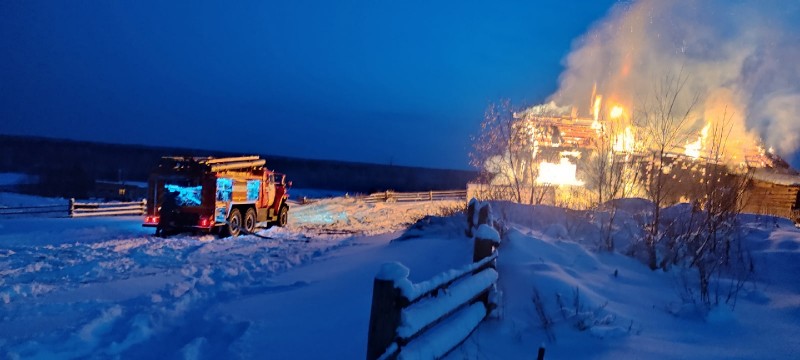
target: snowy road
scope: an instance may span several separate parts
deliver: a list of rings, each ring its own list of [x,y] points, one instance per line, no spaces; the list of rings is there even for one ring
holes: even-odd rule
[[[152,236],[152,229],[142,228],[140,217],[81,219],[51,219],[37,218],[0,220],[0,323],[0,354],[13,358],[70,358],[86,356],[141,358],[156,350],[166,358],[194,358],[202,352],[202,358],[251,357],[266,344],[257,334],[273,333],[276,317],[290,323],[293,312],[309,313],[298,309],[320,309],[325,299],[302,295],[304,284],[331,278],[331,272],[353,272],[352,261],[335,261],[340,255],[360,251],[362,261],[381,263],[380,251],[405,228],[427,214],[439,214],[461,206],[460,202],[431,202],[408,204],[363,204],[350,199],[334,199],[292,208],[290,226],[260,230],[259,234],[270,239],[253,236],[226,238],[180,235],[166,240]],[[284,279],[280,275],[301,264],[310,264],[311,272]],[[258,306],[274,302],[296,301],[310,301],[306,307]],[[365,278],[368,285],[373,274],[359,270],[354,276]],[[279,295],[298,288],[289,296]],[[362,285],[360,291],[371,291]]]

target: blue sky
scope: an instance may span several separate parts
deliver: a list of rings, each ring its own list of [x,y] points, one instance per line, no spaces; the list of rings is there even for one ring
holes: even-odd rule
[[[165,1],[3,1],[0,9],[0,133],[140,144],[201,148],[315,158],[447,168],[468,168],[469,137],[476,132],[487,104],[506,97],[521,105],[540,102],[556,89],[563,61],[574,40],[607,13],[613,1],[572,2],[552,1],[371,1],[243,1],[229,2]]]

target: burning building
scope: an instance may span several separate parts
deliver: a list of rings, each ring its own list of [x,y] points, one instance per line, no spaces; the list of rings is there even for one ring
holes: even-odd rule
[[[621,195],[646,197],[653,175],[673,188],[664,204],[698,199],[698,188],[709,190],[712,185],[740,180],[746,183],[744,211],[793,217],[800,178],[777,154],[793,154],[800,148],[800,67],[794,66],[800,55],[800,40],[791,24],[796,24],[797,11],[788,11],[782,3],[676,0],[672,1],[636,0],[617,3],[603,19],[592,25],[588,32],[574,41],[574,47],[564,60],[565,69],[559,77],[558,89],[547,99],[548,103],[519,111],[505,117],[492,115],[483,126],[485,135],[476,140],[493,144],[477,146],[473,164],[492,176],[486,179],[487,189],[503,189],[514,201],[575,206],[600,203]],[[573,205],[570,201],[594,196],[594,200]],[[609,177],[622,184],[600,185],[609,182]]]
[[[472,185],[472,193],[480,197],[504,198],[527,203],[540,203],[582,208],[617,197],[645,197],[652,181],[647,172],[660,171],[670,184],[670,190],[665,195],[664,204],[701,200],[708,186],[724,186],[738,182],[744,182],[743,211],[794,218],[799,204],[800,176],[770,150],[765,150],[753,136],[731,139],[734,123],[715,123],[714,119],[727,119],[724,113],[687,114],[687,121],[671,128],[673,136],[648,140],[648,132],[663,131],[665,125],[647,123],[636,119],[647,115],[636,115],[618,103],[604,104],[601,96],[594,94],[590,116],[581,116],[573,107],[559,107],[552,103],[532,107],[512,114],[509,120],[508,145],[506,153],[501,156],[489,157],[486,168],[490,176],[485,186]],[[602,196],[602,182],[616,178],[621,182],[614,192]],[[692,126],[699,121],[703,126]],[[654,170],[654,162],[660,165]]]

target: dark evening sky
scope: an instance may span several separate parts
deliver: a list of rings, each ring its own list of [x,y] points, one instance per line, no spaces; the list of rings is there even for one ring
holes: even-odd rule
[[[467,168],[470,135],[477,133],[484,109],[490,102],[509,97],[516,103],[536,104],[556,90],[563,60],[576,38],[607,13],[614,1],[348,1],[235,1],[229,2],[183,1],[0,1],[0,133],[150,145],[163,145],[304,157],[447,168]]]

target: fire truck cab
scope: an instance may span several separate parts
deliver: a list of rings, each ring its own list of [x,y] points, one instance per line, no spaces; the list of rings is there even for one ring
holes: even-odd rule
[[[148,183],[147,208],[143,226],[156,228],[156,235],[166,235],[179,231],[219,232],[223,236],[238,236],[241,232],[248,233],[254,232],[258,223],[266,222],[268,226],[276,225],[285,226],[288,220],[288,189],[292,182],[286,184],[285,175],[268,170],[265,166],[265,160],[255,156],[232,157],[228,158],[198,157],[170,157],[163,157],[151,174]]]

